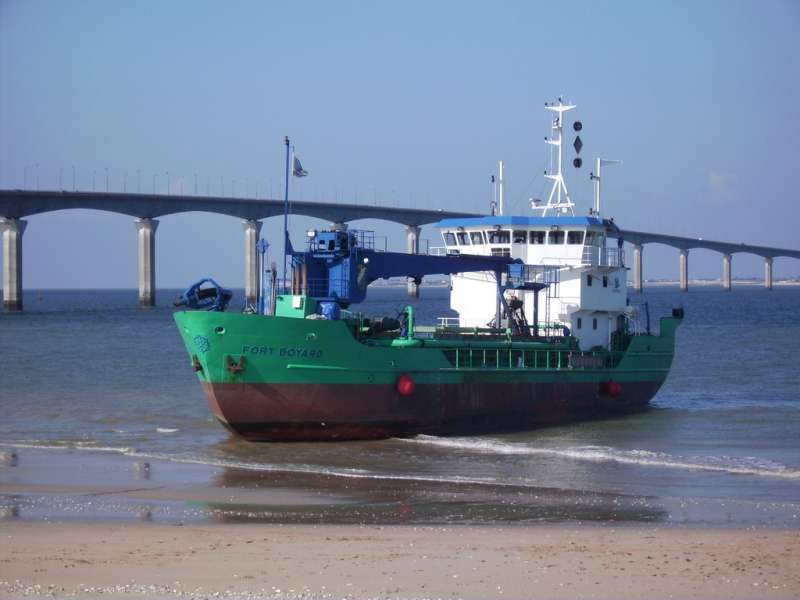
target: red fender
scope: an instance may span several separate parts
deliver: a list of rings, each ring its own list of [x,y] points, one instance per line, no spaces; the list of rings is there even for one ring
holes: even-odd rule
[[[403,396],[409,396],[414,392],[415,388],[415,383],[411,377],[406,374],[403,374],[398,377],[396,384],[396,388],[399,394]]]

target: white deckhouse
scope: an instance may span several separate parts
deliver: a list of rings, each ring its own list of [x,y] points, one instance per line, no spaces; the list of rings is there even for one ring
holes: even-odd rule
[[[554,182],[547,204],[532,203],[532,208],[542,212],[539,216],[502,216],[502,173],[500,179],[500,214],[486,217],[444,220],[438,223],[444,243],[443,251],[449,254],[500,255],[521,259],[532,272],[538,272],[539,281],[551,284],[546,293],[538,293],[539,306],[534,309],[535,293],[526,291],[506,291],[506,301],[521,300],[526,316],[537,315],[541,328],[567,330],[579,340],[581,349],[588,350],[598,347],[610,348],[612,333],[625,327],[625,319],[631,312],[627,299],[627,286],[623,252],[616,244],[607,245],[607,235],[617,230],[612,221],[601,219],[599,215],[599,175],[591,174],[595,184],[595,201],[589,217],[576,216],[561,170],[563,114],[575,106],[563,104],[560,99],[558,103],[545,105],[554,115],[552,123],[553,136],[546,139],[554,154],[555,172],[545,175]],[[494,309],[497,288],[494,273],[459,273],[451,278],[451,308],[458,312],[460,327],[485,327],[496,320]],[[597,167],[611,163],[597,159]]]

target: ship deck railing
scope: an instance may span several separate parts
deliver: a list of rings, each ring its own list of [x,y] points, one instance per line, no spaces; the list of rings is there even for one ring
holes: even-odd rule
[[[454,348],[443,352],[455,369],[476,369],[547,370],[590,370],[615,368],[625,353],[617,351],[579,351],[564,349],[508,349]]]
[[[617,268],[624,267],[624,249],[615,247],[604,247],[588,245],[583,247],[582,260],[582,264],[596,267]]]
[[[620,268],[625,266],[624,251],[622,248],[590,246],[583,247],[579,261],[577,264],[582,267],[594,267],[612,269]],[[576,266],[576,258],[567,256],[547,256],[542,259],[542,263],[552,267],[569,267]]]
[[[356,244],[359,247],[365,249],[369,249],[376,250],[376,239],[375,232],[371,230],[351,229],[348,231],[355,236]]]
[[[623,248],[611,247],[604,247],[592,245],[585,245],[582,250],[580,260],[580,266],[588,266],[610,268],[619,268],[625,266],[625,256]],[[571,266],[575,264],[577,258],[563,255],[543,258],[542,263],[552,267],[565,266]],[[430,255],[443,256],[461,254],[461,250],[444,246],[429,246],[425,252]],[[496,248],[493,250],[502,250]]]
[[[455,335],[498,335],[510,338],[512,335],[512,330],[507,328],[479,327],[460,326],[460,317],[438,317],[438,322],[434,330],[435,334],[440,336]],[[565,337],[565,329],[563,324],[552,323],[541,323],[535,326],[531,325],[527,325],[528,333],[527,340],[542,340],[552,338],[561,338]],[[422,330],[418,326],[417,331]]]
[[[651,323],[649,307],[650,302],[639,300],[637,301],[631,301],[628,306],[627,314],[625,315],[627,326],[627,330],[634,335],[649,335],[651,332]]]
[[[299,295],[303,294],[316,298],[328,298],[333,299],[342,297],[346,297],[349,289],[349,277],[331,278],[309,278],[304,282],[300,276],[295,278],[286,280],[276,279],[274,286],[276,295]],[[267,280],[264,286],[264,293],[266,297],[269,297],[272,287],[271,281]]]
[[[489,339],[505,341],[511,341],[513,337],[511,330],[506,328],[478,327],[442,326],[415,325],[414,330],[414,337],[425,339],[445,339],[468,340],[480,339],[485,340]],[[534,338],[525,338],[529,341]]]
[[[457,317],[437,317],[437,328],[455,328],[460,327],[460,317],[456,316]]]

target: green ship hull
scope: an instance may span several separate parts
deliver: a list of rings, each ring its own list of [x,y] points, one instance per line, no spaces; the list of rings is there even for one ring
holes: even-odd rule
[[[664,382],[671,365],[679,316],[661,319],[659,335],[620,335],[612,342],[612,350],[581,352],[574,338],[516,338],[432,330],[402,339],[396,335],[363,337],[357,321],[195,311],[176,312],[174,317],[213,413],[225,426],[250,441],[373,439],[424,433],[442,435],[522,429],[643,409]]]

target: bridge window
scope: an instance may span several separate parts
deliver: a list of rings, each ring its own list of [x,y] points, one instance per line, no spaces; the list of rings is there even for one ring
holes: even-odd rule
[[[473,245],[483,245],[484,241],[482,232],[478,231],[474,231],[469,233]]]
[[[600,246],[602,240],[602,236],[599,232],[591,231],[587,231],[586,234],[585,245]]]
[[[603,283],[603,287],[606,288],[608,287],[608,277],[607,275],[603,275],[602,281]]]
[[[530,244],[541,245],[545,243],[546,231],[530,231]]]
[[[456,235],[458,242],[459,245],[470,245],[469,239],[467,233],[463,232],[458,232]]]
[[[582,318],[580,317],[577,318],[576,327],[577,329],[581,329],[582,327]]]
[[[587,287],[591,287],[592,285],[592,281],[593,279],[591,274],[587,274]]]
[[[490,244],[510,244],[510,232],[507,230],[491,230],[486,232],[488,240]]]
[[[567,235],[567,244],[574,245],[579,245],[583,244],[583,237],[584,231],[569,231]]]
[[[450,246],[454,246],[456,245],[456,241],[455,236],[452,232],[445,232],[443,234],[445,245]]]
[[[513,243],[518,244],[523,244],[527,242],[527,231],[523,230],[513,230]]]
[[[565,235],[563,231],[549,231],[548,244],[554,245],[555,244],[564,244]]]
[[[492,248],[491,250],[491,254],[492,256],[503,257],[510,257],[510,249],[508,248]]]

